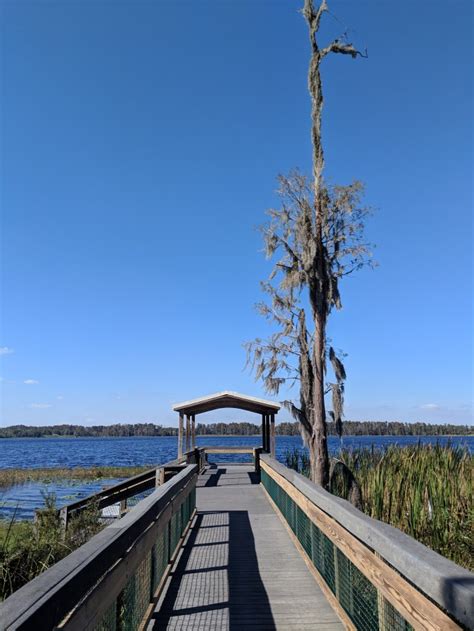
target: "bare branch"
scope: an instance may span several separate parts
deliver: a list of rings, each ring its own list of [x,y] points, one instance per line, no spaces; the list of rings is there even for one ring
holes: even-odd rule
[[[368,58],[367,50],[363,53],[355,48],[352,43],[344,43],[337,39],[330,44],[324,48],[320,52],[320,57],[321,59],[331,52],[336,53],[348,55],[352,56],[354,59],[358,56],[365,58]]]

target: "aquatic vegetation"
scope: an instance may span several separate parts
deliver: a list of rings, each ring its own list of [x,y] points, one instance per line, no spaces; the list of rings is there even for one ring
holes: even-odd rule
[[[125,466],[127,467],[113,466],[80,467],[68,468],[37,468],[23,469],[19,468],[5,469],[0,469],[0,488],[4,488],[33,481],[38,481],[46,483],[61,480],[95,480],[117,478],[127,478],[146,471],[152,467],[146,465],[144,466]]]
[[[393,525],[444,556],[469,569],[474,569],[474,559],[472,539],[473,515],[473,486],[474,458],[467,449],[450,446],[416,444],[403,447],[392,445],[384,449],[365,449],[343,450],[339,456],[352,471],[362,490],[362,507],[364,512],[372,517]],[[289,467],[307,475],[308,459],[303,449],[294,449],[286,455],[285,462]],[[335,494],[344,497],[344,488],[336,488]]]

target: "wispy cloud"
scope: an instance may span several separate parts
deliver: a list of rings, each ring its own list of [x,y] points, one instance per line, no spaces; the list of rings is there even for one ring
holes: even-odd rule
[[[55,398],[58,400],[62,400],[65,398],[61,395],[59,395]]]
[[[31,385],[35,384],[39,384],[39,381],[34,379],[26,379],[25,381],[24,379],[24,384]]]
[[[52,404],[48,403],[33,403],[29,405],[30,408],[35,409],[44,409],[52,407]]]
[[[2,346],[4,347],[0,347],[0,355],[5,355],[14,353],[14,350],[6,346]]]
[[[434,403],[427,403],[420,406],[421,409],[429,410],[433,410],[440,409],[440,407],[438,404]]]

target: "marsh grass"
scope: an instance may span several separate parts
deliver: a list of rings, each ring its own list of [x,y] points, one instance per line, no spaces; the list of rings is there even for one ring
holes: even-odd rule
[[[0,600],[5,599],[12,593],[66,556],[103,528],[105,524],[100,521],[98,508],[93,506],[83,511],[75,518],[71,519],[66,535],[62,532],[54,494],[45,494],[44,498],[45,506],[39,513],[35,522],[16,520],[15,515],[9,520],[0,520]]]
[[[352,471],[361,487],[364,512],[374,518],[393,525],[444,556],[469,569],[474,569],[474,553],[472,540],[473,524],[473,483],[474,459],[467,449],[450,446],[416,444],[412,446],[400,446],[392,445],[383,450],[377,449],[363,449],[343,450],[339,456]],[[307,454],[302,450],[294,450],[286,454],[286,465],[306,475],[310,472]],[[344,497],[343,488],[336,490],[336,494]]]
[[[66,534],[61,530],[55,495],[44,493],[44,507],[38,511],[35,522],[19,520],[14,513],[10,519],[0,519],[0,600],[2,600],[66,556],[73,550],[83,544],[106,525],[100,518],[100,510],[93,504],[69,520]],[[0,471],[0,489],[33,481],[45,483],[67,480],[73,482],[77,481],[122,478],[127,478],[149,470],[151,466],[115,467],[102,466],[87,468],[71,468],[6,469]]]
[[[95,480],[115,478],[127,478],[149,470],[152,466],[131,466],[127,467],[107,466],[99,466],[101,467],[79,468],[49,468],[15,469],[6,469],[0,470],[0,488],[7,488],[15,485],[22,484],[33,481],[37,481],[47,483],[52,481],[65,480],[79,481],[84,480]]]

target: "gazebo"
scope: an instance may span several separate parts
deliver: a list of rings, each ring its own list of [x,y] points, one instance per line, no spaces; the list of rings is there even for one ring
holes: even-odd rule
[[[179,413],[178,448],[178,457],[183,456],[183,437],[184,439],[184,452],[196,448],[195,415],[223,408],[235,408],[260,414],[262,418],[262,450],[275,456],[275,416],[281,407],[278,403],[230,391],[223,391],[217,393],[183,402],[173,406],[173,410]]]

